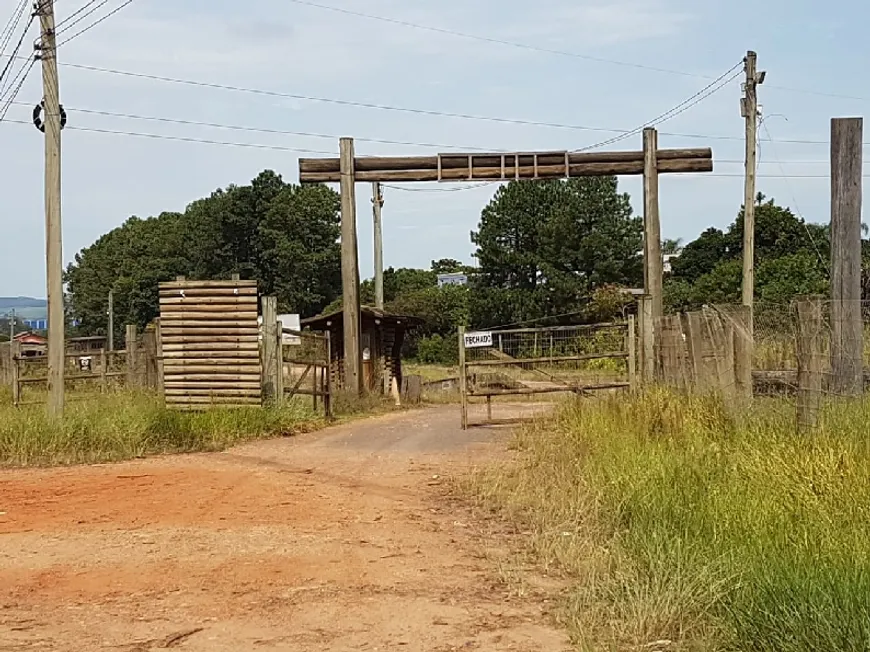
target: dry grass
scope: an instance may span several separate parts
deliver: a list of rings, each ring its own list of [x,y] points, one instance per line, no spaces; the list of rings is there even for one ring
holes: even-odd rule
[[[868,650],[870,644],[870,444],[867,432],[870,402],[829,406],[819,432],[809,439],[794,435],[793,414],[774,404],[762,405],[750,416],[732,415],[717,398],[686,397],[656,391],[628,400],[624,397],[569,403],[555,419],[531,425],[518,433],[519,461],[472,477],[467,488],[493,509],[533,531],[530,550],[542,566],[568,575],[574,584],[561,614],[580,650],[739,650],[767,652],[802,652],[808,650]]]
[[[0,466],[56,465],[115,461],[160,454],[221,450],[252,439],[286,436],[327,426],[322,414],[314,414],[310,398],[291,400],[279,408],[220,409],[199,413],[168,411],[154,394],[120,391],[102,395],[97,392],[77,391],[68,392],[68,402],[62,420],[48,418],[44,404],[13,407],[8,387],[0,391]],[[377,397],[358,399],[336,396],[333,409],[338,421],[392,409]],[[32,391],[28,399],[38,402],[45,394]]]

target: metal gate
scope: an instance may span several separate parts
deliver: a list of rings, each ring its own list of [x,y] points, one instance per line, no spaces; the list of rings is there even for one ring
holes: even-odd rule
[[[583,395],[598,391],[627,389],[634,385],[636,374],[636,342],[634,319],[630,318],[629,322],[469,332],[462,328],[459,333],[461,414],[462,426],[513,423],[525,418],[498,418],[493,416],[494,400],[505,397],[524,397],[531,402],[537,396],[566,394]],[[485,402],[485,413],[470,423],[468,411]]]

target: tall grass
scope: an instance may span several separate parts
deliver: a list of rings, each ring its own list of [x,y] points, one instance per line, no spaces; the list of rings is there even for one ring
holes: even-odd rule
[[[519,432],[520,461],[473,478],[471,487],[489,504],[533,530],[532,551],[541,563],[567,574],[572,584],[562,615],[581,649],[670,649],[790,652],[870,650],[870,402],[828,406],[820,431],[812,436],[796,436],[792,411],[777,403],[763,404],[750,415],[735,416],[716,398],[681,397],[660,390],[630,399],[616,398],[567,405],[552,421],[535,424]]]
[[[43,406],[13,407],[7,397],[0,397],[0,466],[15,466],[88,463],[116,461],[156,454],[220,450],[241,442],[258,438],[287,435],[316,427],[320,421],[310,410],[294,402],[279,409],[222,409],[199,413],[189,413],[167,410],[156,397],[144,394],[119,393],[84,397],[91,400],[68,402],[63,419],[49,419]]]

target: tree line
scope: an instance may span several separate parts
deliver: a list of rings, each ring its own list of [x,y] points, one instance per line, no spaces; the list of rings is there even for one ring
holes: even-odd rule
[[[633,212],[628,194],[620,192],[615,176],[532,182],[511,182],[500,187],[481,213],[478,227],[470,233],[477,263],[473,268],[453,259],[434,260],[428,269],[389,268],[384,271],[385,308],[390,312],[421,317],[423,322],[407,353],[430,362],[449,362],[456,354],[455,329],[460,323],[478,329],[532,323],[547,325],[610,320],[632,310],[633,299],[624,289],[643,287],[643,220]],[[226,279],[232,274],[258,281],[262,293],[277,296],[281,312],[297,312],[306,317],[340,308],[340,199],[336,192],[322,185],[295,186],[268,169],[247,185],[218,190],[177,213],[165,213],[145,219],[133,217],[80,252],[66,270],[69,309],[82,334],[105,334],[108,291],[113,290],[118,339],[124,324],[144,326],[159,314],[157,283],[181,276],[200,279]],[[829,228],[805,221],[790,210],[759,194],[756,211],[757,300],[783,304],[798,295],[828,293]],[[671,311],[695,309],[704,304],[740,302],[743,210],[726,230],[711,228],[684,246],[678,241],[665,241],[664,250],[675,255],[664,283],[666,308]],[[438,287],[438,273],[466,272],[469,285]],[[375,301],[372,280],[361,283],[361,301],[370,305]],[[865,261],[870,261],[870,243],[864,241]]]

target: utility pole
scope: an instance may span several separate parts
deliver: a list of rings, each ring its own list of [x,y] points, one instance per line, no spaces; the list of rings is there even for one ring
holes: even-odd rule
[[[114,319],[113,296],[113,290],[109,290],[108,297],[108,312],[107,341],[107,351],[114,351]]]
[[[863,118],[836,118],[831,120],[831,310],[830,314],[831,334],[831,391],[837,396],[861,397],[863,390],[863,330],[861,304],[861,239],[863,156]]]
[[[360,344],[361,334],[359,288],[358,243],[357,238],[355,184],[356,177],[355,166],[354,143],[352,138],[340,138],[340,185],[341,207],[341,253],[344,354],[345,368],[344,389],[353,396],[362,395],[362,361]]]
[[[16,312],[14,308],[11,310],[10,325],[10,342],[14,341],[15,333],[15,326]]]
[[[39,56],[42,62],[44,102],[46,257],[47,269],[48,339],[47,363],[48,371],[48,410],[50,415],[58,416],[62,414],[64,406],[65,322],[62,274],[61,181],[61,123],[58,74],[57,69],[54,0],[37,0],[37,12],[40,19],[41,35]]]
[[[374,227],[374,273],[375,295],[375,304],[377,308],[382,310],[384,308],[383,249],[382,220],[382,211],[384,200],[380,182],[372,182],[372,195]]]
[[[744,86],[744,95],[741,101],[741,115],[745,120],[745,176],[744,199],[743,260],[742,285],[742,304],[750,308],[749,317],[749,330],[753,333],[753,311],[755,284],[755,274],[754,263],[757,145],[758,108],[757,93],[757,86],[764,82],[765,73],[757,73],[757,54],[753,51],[748,51],[744,60],[745,81]]]

